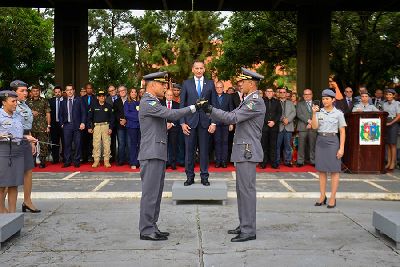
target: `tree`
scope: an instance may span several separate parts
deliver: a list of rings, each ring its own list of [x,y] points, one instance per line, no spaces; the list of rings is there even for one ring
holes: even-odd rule
[[[399,30],[400,24],[400,13],[386,12],[334,12],[332,16],[332,51],[330,63],[332,72],[336,74],[337,79],[346,86],[350,86],[357,87],[361,84],[366,84],[368,88],[383,87],[392,84],[394,79],[400,75],[400,34]]]
[[[219,51],[219,58],[212,64],[219,78],[226,80],[236,76],[242,66],[250,67],[257,66],[257,71],[267,77],[263,83],[272,84],[277,77],[275,73],[275,67],[279,65],[292,71],[292,79],[295,79],[295,68],[292,66],[295,65],[296,49],[296,12],[290,12],[272,11],[270,12],[235,12],[230,18],[228,28],[224,31],[222,44]]]
[[[7,86],[9,82],[15,79],[20,79],[30,84],[39,84],[45,87],[54,81],[54,56],[51,50],[53,46],[53,22],[52,18],[47,18],[35,9],[21,8],[0,8],[0,80],[1,86]]]

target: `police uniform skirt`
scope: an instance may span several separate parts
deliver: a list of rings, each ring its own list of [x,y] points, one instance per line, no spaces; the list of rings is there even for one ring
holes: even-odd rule
[[[391,125],[386,127],[385,139],[385,143],[388,144],[397,144],[397,136],[398,128],[398,124],[397,122]]]
[[[317,137],[315,153],[315,166],[318,171],[323,172],[341,172],[341,159],[338,159],[336,156],[339,149],[339,140],[337,136],[326,136],[318,135]]]
[[[30,142],[26,140],[22,141],[22,143],[24,150],[24,172],[28,171],[34,168],[34,162],[32,152],[32,147]]]
[[[0,142],[0,187],[5,187],[18,186],[23,184],[24,180],[24,168],[20,167],[24,165],[24,147],[22,143],[19,146],[15,143],[11,143],[11,160],[10,157],[10,142]]]

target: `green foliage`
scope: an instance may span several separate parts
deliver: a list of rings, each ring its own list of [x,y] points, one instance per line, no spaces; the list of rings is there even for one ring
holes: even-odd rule
[[[35,9],[21,8],[0,8],[0,86],[7,86],[9,82],[15,79],[20,79],[30,84],[42,84],[45,88],[54,81],[54,58],[51,50],[53,46],[53,20],[44,16]]]
[[[275,69],[275,65],[280,65],[286,68],[294,59],[296,55],[296,12],[275,12],[235,12],[231,17],[229,21],[229,26],[224,32],[222,45],[219,51],[224,51],[217,60],[213,62],[214,69],[217,70],[219,78],[225,80],[236,76],[242,66],[251,68],[257,64],[257,71],[266,77],[261,86],[272,85],[276,78]]]
[[[345,85],[357,87],[361,84],[365,84],[370,88],[383,87],[392,83],[394,78],[400,76],[400,51],[399,47],[400,35],[399,29],[400,25],[400,13],[388,12],[333,12],[332,17],[332,33],[331,40],[332,44],[331,65],[331,70],[335,73],[337,78]]]

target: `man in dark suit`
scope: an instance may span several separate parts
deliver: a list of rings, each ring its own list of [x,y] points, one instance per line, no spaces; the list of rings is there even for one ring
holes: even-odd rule
[[[221,167],[225,168],[227,167],[228,153],[228,141],[229,131],[233,131],[233,125],[228,125],[221,122],[216,122],[216,130],[214,134],[215,156],[215,167],[217,168]],[[233,103],[229,94],[224,93],[224,85],[222,81],[218,81],[216,84],[216,96],[214,99],[214,103],[211,103],[214,107],[224,111],[229,112],[233,110]]]
[[[116,146],[117,134],[118,124],[117,126],[114,122],[114,126],[112,130],[111,139],[111,156],[110,163],[114,162],[116,158]],[[114,85],[110,84],[112,85],[109,85],[107,91],[108,91],[108,95],[106,98],[106,103],[110,104],[112,107],[114,104],[114,103],[118,98],[117,91]]]
[[[93,145],[93,134],[88,132],[89,131],[82,131],[82,162],[85,163],[89,161],[91,161],[92,157]],[[86,88],[86,95],[82,96],[81,99],[85,109],[86,117],[87,118],[88,118],[88,114],[90,107],[93,102],[97,102],[97,99],[94,93],[94,89],[92,84],[90,83],[86,83],[84,87],[85,90]],[[84,123],[87,124],[87,122]]]
[[[123,85],[118,86],[118,93],[119,97],[114,101],[113,109],[114,109],[115,124],[117,129],[118,149],[118,154],[117,163],[118,167],[123,165],[129,161],[129,150],[130,144],[128,136],[128,131],[126,127],[126,123],[127,123],[124,112],[124,104],[127,99],[127,88]]]
[[[63,140],[63,133],[60,123],[60,107],[63,100],[61,86],[55,86],[53,90],[54,95],[55,96],[49,99],[49,103],[51,111],[51,126],[50,131],[51,141],[53,144],[62,145],[62,149],[64,147]],[[60,146],[52,145],[51,149],[53,164],[59,163],[60,159]]]
[[[264,153],[263,160],[260,164],[261,168],[265,169],[267,164],[269,161],[274,169],[278,168],[276,161],[276,147],[279,128],[279,124],[282,113],[282,107],[279,101],[274,96],[274,92],[272,88],[267,88],[266,91],[264,101],[266,109],[263,126],[262,133],[262,137],[261,141]]]
[[[81,133],[85,128],[86,118],[86,114],[85,107],[80,97],[75,97],[75,90],[72,84],[67,85],[65,89],[67,96],[61,103],[60,108],[60,124],[63,130],[64,138],[64,163],[63,167],[69,167],[73,161],[75,167],[80,167],[81,149]],[[71,154],[72,142],[75,146],[75,152],[73,158]]]
[[[176,168],[177,157],[178,143],[178,135],[180,130],[179,121],[177,121],[167,120],[168,140],[168,154],[167,167],[171,167],[171,169],[175,170]],[[161,104],[169,109],[179,109],[179,103],[173,101],[173,96],[174,98],[173,91],[168,89],[165,93],[165,100],[161,100]]]
[[[298,150],[297,167],[301,167],[304,166],[306,155],[306,150],[309,151],[309,156],[310,162],[313,166],[315,163],[315,146],[317,135],[317,130],[312,129],[311,125],[312,117],[312,100],[313,94],[311,89],[305,89],[303,92],[303,97],[304,101],[299,102],[296,107],[296,112],[298,120],[297,124],[297,128],[299,136],[298,141]],[[305,148],[308,144],[308,149]]]
[[[183,132],[185,135],[185,170],[187,178],[186,182],[183,184],[186,186],[193,184],[195,175],[194,170],[194,161],[197,143],[199,147],[200,161],[200,174],[202,184],[206,186],[210,185],[208,180],[209,176],[208,170],[209,160],[209,133],[213,133],[216,128],[215,124],[210,124],[210,118],[202,111],[189,115],[181,119],[180,122]],[[205,72],[205,67],[204,62],[198,60],[193,63],[192,70],[194,77],[191,79],[184,81],[180,97],[180,108],[186,107],[195,104],[198,99],[203,98],[212,103],[212,99],[215,95],[215,88],[213,80],[208,80],[203,76]]]

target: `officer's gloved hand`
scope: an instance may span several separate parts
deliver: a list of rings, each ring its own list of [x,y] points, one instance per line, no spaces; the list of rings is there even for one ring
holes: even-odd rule
[[[206,113],[211,114],[212,110],[213,107],[208,102],[202,105],[202,110]]]
[[[204,99],[205,98],[201,98],[197,100],[195,104],[195,107],[197,111],[202,108],[203,108],[204,105],[208,104],[208,100]]]

